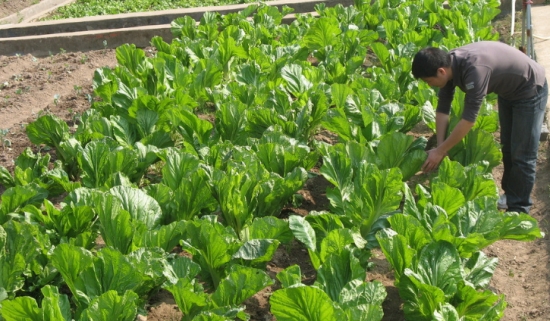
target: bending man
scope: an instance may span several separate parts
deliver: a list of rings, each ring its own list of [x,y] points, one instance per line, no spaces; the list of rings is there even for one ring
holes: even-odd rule
[[[509,211],[529,213],[532,202],[530,196],[535,180],[535,169],[541,130],[548,97],[548,86],[546,81],[544,68],[517,49],[500,42],[484,41],[470,44],[452,50],[448,53],[440,49],[431,47],[423,49],[415,55],[412,65],[413,77],[421,79],[431,86],[440,88],[436,113],[437,148],[430,150],[427,159],[421,168],[425,172],[432,171],[437,167],[450,149],[462,140],[474,125],[483,99],[487,94],[495,92],[498,96],[498,103],[504,171],[501,184],[506,202],[501,206]],[[461,119],[447,138],[448,123],[455,87],[459,87],[465,94],[464,109]]]

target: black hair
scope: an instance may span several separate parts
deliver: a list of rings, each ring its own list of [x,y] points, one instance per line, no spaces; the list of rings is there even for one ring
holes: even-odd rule
[[[449,54],[443,50],[438,48],[432,47],[428,47],[419,51],[414,57],[412,64],[412,74],[416,79],[420,78],[433,77],[437,76],[437,69],[445,67],[451,67],[451,59]]]

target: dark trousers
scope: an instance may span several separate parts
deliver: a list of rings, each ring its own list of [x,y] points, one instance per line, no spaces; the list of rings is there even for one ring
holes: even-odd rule
[[[532,98],[513,101],[498,97],[499,118],[501,130],[501,139],[503,158],[504,172],[501,184],[507,199],[508,211],[529,213],[532,203],[530,196],[534,185],[536,172],[536,163],[542,124],[543,123],[548,97],[548,85],[546,81],[543,87],[538,86],[536,95]]]

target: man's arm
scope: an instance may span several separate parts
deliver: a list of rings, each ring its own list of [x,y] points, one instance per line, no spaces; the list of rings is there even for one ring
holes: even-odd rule
[[[438,112],[436,112],[436,130],[437,146],[440,146],[445,141],[449,120],[449,115],[444,113]]]
[[[444,138],[448,122],[445,123],[444,131],[440,132],[440,126],[439,121],[443,122],[445,117],[437,115],[436,117],[436,127],[438,142],[438,147],[429,151],[428,152],[428,156],[425,162],[422,166],[422,172],[428,172],[433,171],[447,154],[449,150],[461,141],[474,125],[474,123],[463,119],[460,120],[451,133],[448,138],[441,143],[439,143],[440,135]],[[446,121],[448,121],[448,116],[446,117]]]

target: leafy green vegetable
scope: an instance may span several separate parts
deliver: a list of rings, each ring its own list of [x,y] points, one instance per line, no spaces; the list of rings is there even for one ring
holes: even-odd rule
[[[34,298],[23,296],[18,297],[12,300],[7,300],[2,302],[2,308],[0,312],[4,320],[9,321],[23,320],[40,321],[71,321],[72,317],[70,304],[68,298],[65,294],[60,294],[58,288],[50,285],[47,285],[41,289],[42,295],[44,296],[42,300],[42,307],[38,307],[38,305]]]
[[[282,289],[275,291],[270,298],[271,311],[276,318],[281,321],[311,321],[334,320],[343,314],[337,312],[328,295],[320,289],[313,287],[301,286]]]

